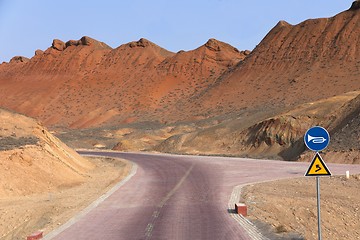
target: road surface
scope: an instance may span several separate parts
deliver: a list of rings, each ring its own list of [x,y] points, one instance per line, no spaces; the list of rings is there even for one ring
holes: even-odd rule
[[[129,181],[84,216],[80,217],[75,223],[65,228],[65,230],[52,233],[50,239],[85,240],[116,240],[150,240],[189,240],[252,239],[241,225],[230,216],[233,209],[229,209],[228,203],[235,186],[245,184],[277,179],[303,176],[310,163],[301,163],[233,158],[164,155],[156,154],[128,153],[104,152],[81,152],[81,154],[88,154],[124,158],[137,164],[137,172]],[[328,164],[329,169],[334,174],[343,174],[350,168],[344,165]],[[351,165],[352,172],[360,172],[360,165]]]

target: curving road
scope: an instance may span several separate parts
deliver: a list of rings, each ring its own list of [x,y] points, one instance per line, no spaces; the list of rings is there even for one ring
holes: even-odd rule
[[[157,240],[177,240],[204,239],[208,240],[233,239],[251,239],[241,225],[230,216],[228,204],[233,188],[238,185],[270,180],[293,177],[303,176],[310,163],[301,163],[233,158],[213,157],[183,156],[152,154],[108,152],[81,152],[81,154],[88,154],[123,158],[138,164],[137,172],[128,182],[97,206],[64,230],[52,233],[50,239],[87,240],[111,239],[144,240],[152,239]],[[350,167],[352,172],[360,172],[360,165],[351,165],[327,164],[332,174],[344,174]]]

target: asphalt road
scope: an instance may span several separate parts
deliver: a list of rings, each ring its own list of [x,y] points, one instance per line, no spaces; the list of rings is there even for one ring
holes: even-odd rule
[[[232,209],[228,209],[228,203],[234,187],[238,185],[277,179],[303,176],[310,163],[301,163],[233,158],[183,156],[129,153],[81,152],[81,154],[88,154],[123,158],[138,164],[137,173],[125,184],[84,216],[51,239],[85,240],[116,240],[124,239],[129,240],[151,239],[158,240],[175,240],[180,239],[184,240],[201,239],[211,240],[230,239],[251,239],[241,225],[230,216]],[[332,174],[343,174],[350,168],[352,173],[360,172],[360,166],[356,165],[347,166],[345,165],[327,164]]]

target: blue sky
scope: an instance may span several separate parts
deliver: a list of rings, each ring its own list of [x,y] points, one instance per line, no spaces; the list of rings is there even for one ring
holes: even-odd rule
[[[0,0],[0,62],[9,61],[13,56],[18,55],[32,57],[36,49],[44,50],[50,46],[54,37],[63,40],[78,39],[85,35],[104,42],[113,47],[144,37],[171,51],[190,50],[200,46],[210,38],[214,38],[228,43],[236,47],[240,50],[253,49],[279,20],[285,20],[294,25],[310,18],[330,17],[349,8],[352,1],[337,0],[333,1],[323,0],[275,0],[271,1],[217,0],[139,0],[131,1],[127,0],[77,1],[64,0],[60,1],[42,0]]]

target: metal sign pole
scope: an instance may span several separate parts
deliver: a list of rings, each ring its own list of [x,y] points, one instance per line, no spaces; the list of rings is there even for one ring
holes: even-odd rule
[[[320,180],[319,176],[331,176],[331,173],[322,159],[319,153],[321,151],[327,147],[330,141],[330,136],[328,132],[325,128],[319,126],[315,126],[309,129],[308,129],[304,136],[304,142],[307,147],[312,151],[316,152],[315,156],[312,161],[309,168],[304,176],[316,176],[317,201],[318,233],[318,240],[322,240],[321,227],[321,221],[320,198]]]
[[[318,220],[318,239],[321,240],[322,240],[321,227],[321,219],[320,202],[320,179],[317,175],[316,179],[317,191],[317,208],[318,212],[317,210]]]

